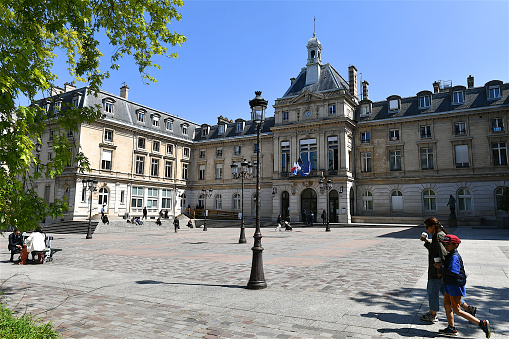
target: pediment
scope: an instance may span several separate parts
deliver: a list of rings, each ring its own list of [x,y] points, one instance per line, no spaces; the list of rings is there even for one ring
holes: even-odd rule
[[[306,90],[307,91],[305,91],[296,97],[291,101],[291,104],[294,104],[307,102],[324,99],[324,96],[321,94],[314,93]]]

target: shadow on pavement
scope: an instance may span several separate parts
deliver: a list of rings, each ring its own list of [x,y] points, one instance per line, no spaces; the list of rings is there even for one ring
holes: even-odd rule
[[[245,286],[235,285],[215,284],[209,284],[189,283],[171,283],[159,281],[151,280],[143,280],[139,281],[135,281],[135,283],[140,284],[159,284],[174,285],[178,285],[199,286],[213,286],[217,287],[236,288],[241,288],[243,289],[247,287]]]
[[[456,235],[461,239],[482,240],[507,240],[509,237],[509,229],[495,228],[478,229],[474,229],[471,227],[461,227],[451,228],[444,226],[448,233]],[[401,230],[396,230],[393,232],[388,233],[378,236],[380,238],[407,239],[419,239],[420,234],[425,230],[424,227],[419,226]]]
[[[442,337],[440,334],[426,330],[412,328],[406,327],[408,328],[404,328],[396,329],[392,328],[378,329],[378,332],[386,334],[389,333],[394,333],[400,335],[398,336],[407,337],[427,337],[431,338],[438,337]]]

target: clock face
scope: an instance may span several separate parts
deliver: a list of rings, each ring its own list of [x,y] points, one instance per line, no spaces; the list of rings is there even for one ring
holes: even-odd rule
[[[308,118],[311,116],[311,112],[309,111],[307,111],[304,113],[306,118],[307,116]]]

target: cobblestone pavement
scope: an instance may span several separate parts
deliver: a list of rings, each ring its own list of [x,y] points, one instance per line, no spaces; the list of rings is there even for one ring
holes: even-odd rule
[[[438,329],[446,326],[444,312],[439,313],[440,322],[427,326],[418,317],[428,310],[426,297],[427,253],[419,238],[422,228],[371,228],[335,228],[326,233],[323,228],[298,228],[291,232],[276,232],[271,228],[262,228],[264,270],[268,288],[261,290],[245,290],[250,273],[254,229],[246,229],[248,244],[238,244],[239,230],[233,228],[211,229],[204,233],[201,229],[183,229],[176,233],[167,230],[95,235],[87,241],[84,235],[54,235],[53,246],[64,250],[55,254],[55,261],[41,265],[16,265],[4,260],[0,262],[0,281],[3,292],[2,301],[18,313],[28,312],[45,321],[51,320],[62,338],[366,338],[435,337]],[[468,273],[467,302],[480,308],[477,315],[492,322],[493,338],[509,338],[509,242],[509,230],[459,228],[450,231],[462,238],[461,253]],[[460,335],[465,338],[484,338],[482,331],[462,319],[456,319]],[[0,240],[1,258],[8,259],[6,235]]]

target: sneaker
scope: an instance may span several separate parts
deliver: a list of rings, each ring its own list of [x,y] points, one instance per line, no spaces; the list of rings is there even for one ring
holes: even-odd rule
[[[424,321],[434,323],[438,321],[438,319],[436,315],[432,315],[430,311],[428,311],[428,312],[420,317],[421,320]]]
[[[457,334],[457,329],[456,331],[455,327],[451,327],[449,324],[445,329],[439,330],[439,333],[446,335],[452,336],[456,336]]]
[[[479,325],[486,335],[486,338],[490,338],[491,337],[491,333],[489,321],[487,320],[484,320],[480,321]]]
[[[469,305],[469,309],[466,312],[470,314],[475,317],[477,309],[476,307],[470,306]]]

